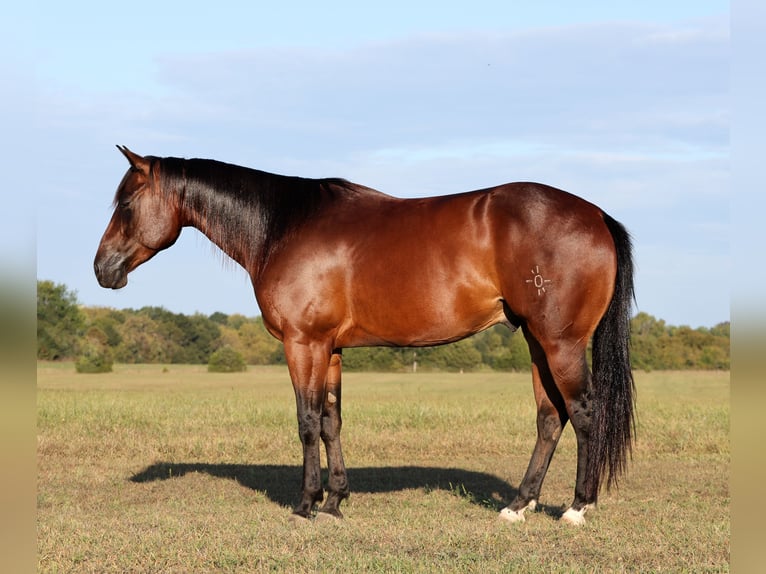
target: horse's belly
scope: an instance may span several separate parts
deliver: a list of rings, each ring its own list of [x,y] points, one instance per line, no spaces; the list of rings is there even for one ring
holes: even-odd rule
[[[368,308],[363,305],[357,305],[355,315],[348,323],[348,327],[339,333],[338,346],[343,347],[368,346],[392,346],[415,347],[439,345],[459,340],[483,330],[495,324],[508,322],[503,310],[502,302],[499,298],[479,300],[475,299],[452,301],[449,306],[443,301],[411,298],[394,304],[388,302]]]

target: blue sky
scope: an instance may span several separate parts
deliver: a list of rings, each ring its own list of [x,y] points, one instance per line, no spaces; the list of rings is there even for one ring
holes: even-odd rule
[[[729,201],[731,181],[729,153],[729,6],[727,1],[388,3],[368,7],[358,2],[225,2],[39,3],[16,15],[36,32],[30,35],[6,21],[6,41],[19,49],[19,57],[3,62],[0,71],[17,88],[0,96],[1,121],[17,136],[6,146],[30,151],[15,158],[16,186],[30,186],[27,174],[34,174],[37,277],[67,284],[84,304],[121,308],[160,305],[177,312],[259,313],[246,274],[221,259],[198,232],[186,230],[177,244],[134,272],[126,289],[115,292],[99,288],[92,273],[92,258],[110,214],[110,201],[127,165],[113,145],[122,143],[143,154],[213,158],[274,172],[312,177],[339,176],[403,197],[452,193],[517,180],[535,180],[563,188],[598,204],[632,230],[636,247],[638,308],[670,323],[707,327],[729,319]],[[8,221],[3,232],[6,240],[20,222]],[[36,119],[32,127],[22,118],[26,111]]]

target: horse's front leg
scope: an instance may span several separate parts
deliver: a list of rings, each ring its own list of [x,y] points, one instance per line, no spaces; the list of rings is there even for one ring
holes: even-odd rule
[[[304,343],[285,340],[285,354],[296,397],[297,414],[300,439],[303,447],[303,477],[300,501],[292,511],[296,517],[309,518],[315,504],[323,499],[319,446],[322,421],[323,404],[326,399],[325,389],[332,347],[315,342]]]
[[[340,438],[340,433],[342,424],[341,413],[341,350],[335,350],[332,355],[327,376],[321,424],[321,437],[325,445],[329,470],[328,495],[325,503],[319,511],[318,518],[327,515],[342,519],[342,514],[339,509],[340,502],[348,497],[349,489],[347,475],[342,453]]]

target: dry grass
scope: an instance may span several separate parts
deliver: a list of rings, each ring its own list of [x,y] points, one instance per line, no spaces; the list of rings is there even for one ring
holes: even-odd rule
[[[529,513],[525,525],[498,524],[495,513],[514,495],[534,444],[534,408],[528,374],[346,374],[344,380],[344,447],[353,496],[342,506],[347,517],[342,523],[291,526],[287,519],[300,485],[301,464],[292,390],[283,368],[254,368],[243,374],[209,374],[201,367],[122,366],[110,375],[75,375],[72,365],[40,364],[38,370],[38,570],[44,572],[542,572],[646,571],[669,572],[720,572],[729,568],[729,373],[638,373],[638,441],[630,471],[617,491],[602,493],[599,508],[588,515],[588,525],[577,530],[556,521],[573,496],[575,448],[571,430],[566,431],[546,479],[539,512]]]

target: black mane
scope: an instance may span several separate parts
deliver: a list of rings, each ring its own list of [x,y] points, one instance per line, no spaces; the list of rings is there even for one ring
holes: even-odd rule
[[[295,229],[339,196],[365,188],[339,178],[313,179],[278,175],[208,159],[183,159],[170,157],[159,160],[161,187],[165,192],[180,194],[182,207],[188,213],[196,214],[200,226],[204,225],[211,240],[226,251],[232,250],[261,267],[272,251]]]

